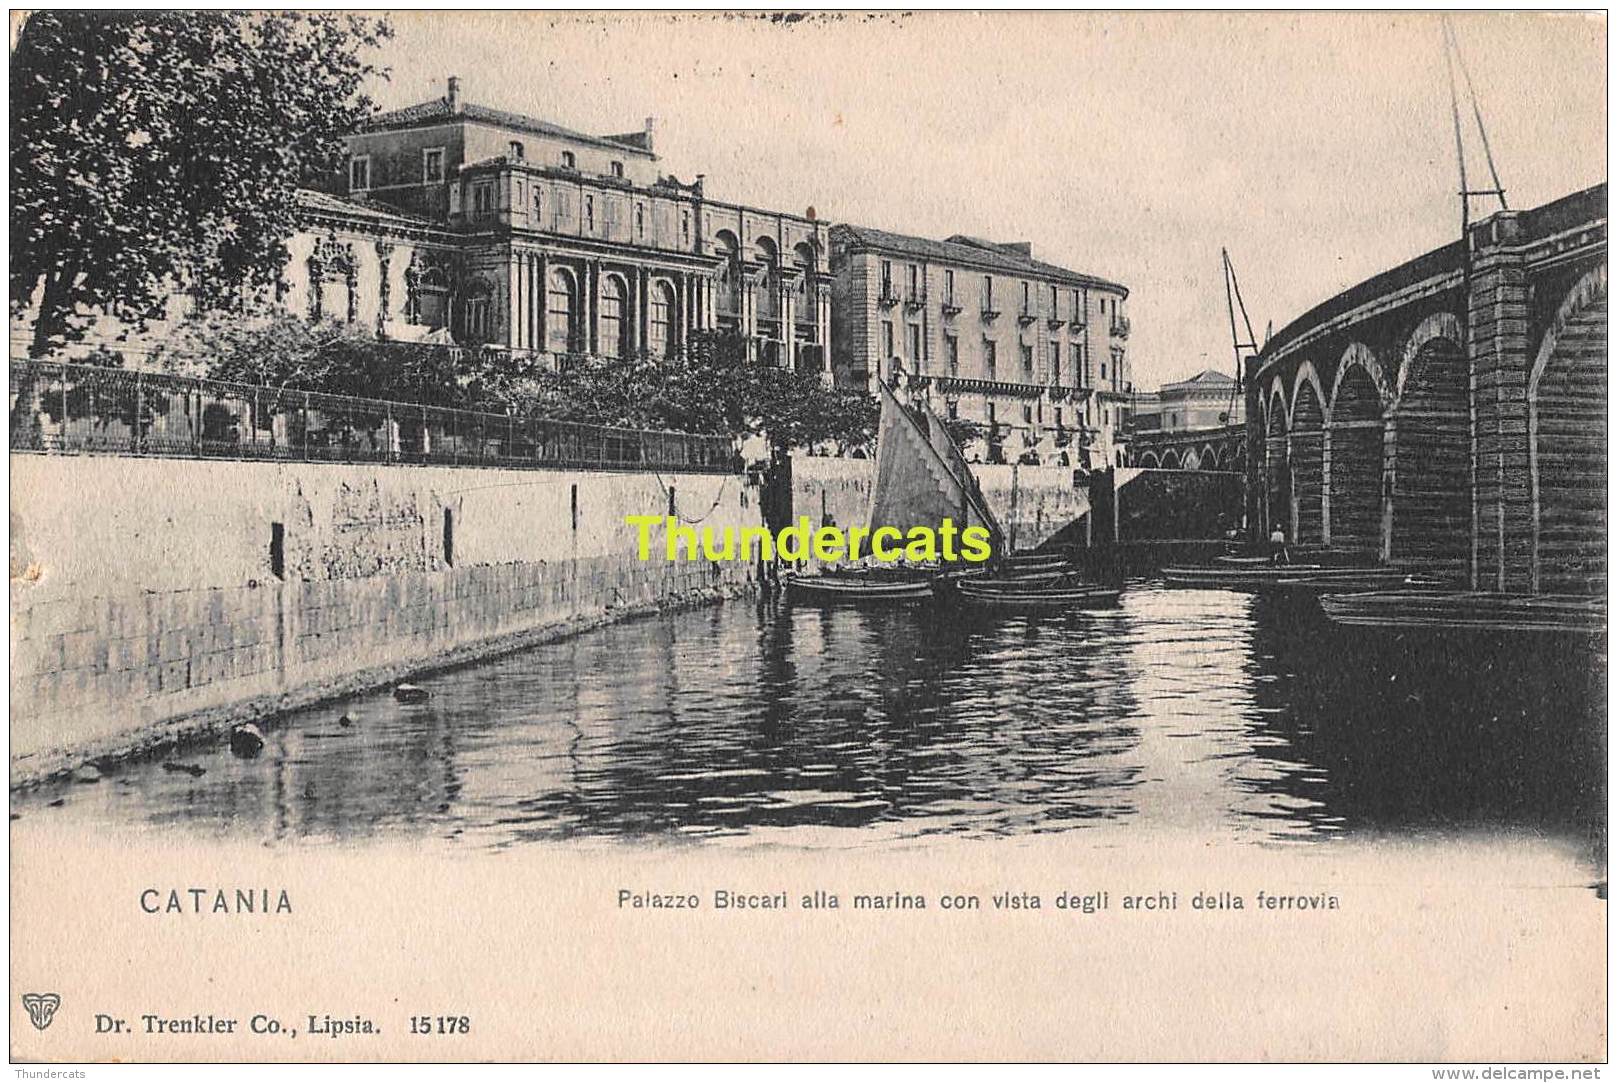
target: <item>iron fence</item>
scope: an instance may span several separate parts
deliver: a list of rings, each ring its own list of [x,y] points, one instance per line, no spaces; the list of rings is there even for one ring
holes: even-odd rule
[[[714,473],[732,473],[741,467],[731,439],[722,436],[630,429],[248,385],[165,374],[33,360],[13,361],[10,366],[10,448],[14,451],[178,457],[456,465],[511,468],[550,467]]]

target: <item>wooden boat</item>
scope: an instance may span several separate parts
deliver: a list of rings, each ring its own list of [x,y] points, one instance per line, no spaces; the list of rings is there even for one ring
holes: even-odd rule
[[[1439,581],[1417,578],[1411,581],[1411,574],[1403,569],[1371,566],[1329,566],[1318,564],[1265,564],[1177,566],[1163,567],[1162,574],[1169,585],[1207,589],[1265,590],[1336,590],[1340,592],[1409,586],[1438,586]]]
[[[847,575],[824,574],[811,576],[791,577],[784,580],[787,598],[793,602],[819,604],[834,604],[918,601],[933,597],[930,579],[911,580]]]
[[[1601,634],[1606,630],[1606,606],[1604,597],[1409,590],[1385,590],[1370,592],[1322,595],[1319,602],[1327,617],[1336,623],[1365,627],[1477,632],[1539,632]]]
[[[1426,591],[1441,590],[1449,585],[1446,581],[1433,577],[1407,573],[1396,569],[1365,569],[1359,574],[1336,574],[1321,576],[1306,575],[1293,578],[1281,578],[1272,587],[1277,591],[1352,593],[1391,590]]]
[[[955,592],[960,603],[968,609],[995,612],[1054,612],[1078,609],[1113,607],[1118,603],[1121,593],[1120,589],[1089,586],[1065,586],[1042,584],[1036,587],[1007,586],[1003,583],[963,580],[956,583]]]
[[[917,526],[936,531],[944,519],[951,519],[960,531],[975,525],[987,530],[993,550],[1000,548],[1002,533],[962,455],[949,438],[941,422],[922,399],[909,406],[901,403],[886,382],[879,380],[881,407],[876,454],[876,477],[871,491],[868,518],[871,528],[891,527],[906,535]],[[939,576],[939,568],[880,566],[787,579],[787,598],[806,603],[879,603],[927,599],[933,596],[931,581]]]
[[[1001,563],[1001,568],[1010,573],[1037,572],[1060,568],[1064,569],[1072,567],[1070,559],[1066,555],[1057,553],[1047,554],[1032,553],[1007,556]]]

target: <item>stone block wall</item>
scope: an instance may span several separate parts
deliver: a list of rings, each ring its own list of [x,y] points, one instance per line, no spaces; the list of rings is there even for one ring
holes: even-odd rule
[[[757,492],[735,477],[166,460],[15,455],[12,523],[12,784],[76,765],[402,677],[414,669],[468,660],[620,616],[717,598],[750,589],[755,569],[739,563],[640,561],[625,515],[668,512],[718,528],[757,524]]]

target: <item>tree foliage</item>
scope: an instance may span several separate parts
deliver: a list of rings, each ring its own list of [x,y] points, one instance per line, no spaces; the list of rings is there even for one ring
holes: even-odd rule
[[[623,359],[577,358],[540,378],[539,405],[553,416],[610,424],[724,434],[738,439],[758,435],[783,448],[833,443],[848,448],[865,445],[873,438],[878,411],[872,397],[861,391],[825,386],[817,372],[796,371],[748,359],[744,338],[732,333],[711,331],[694,334],[687,355],[672,359],[631,358]]]
[[[177,373],[292,390],[306,390],[628,427],[719,434],[735,439],[762,436],[779,448],[833,444],[852,449],[872,440],[879,410],[865,392],[824,386],[817,373],[792,371],[748,360],[744,340],[734,334],[698,332],[687,355],[669,359],[573,356],[554,369],[534,359],[498,351],[382,341],[354,325],[327,321],[314,325],[288,314],[248,324],[227,314],[186,324],[157,347],[151,358],[155,367]]]
[[[36,357],[82,333],[85,309],[97,309],[142,327],[180,282],[207,308],[229,305],[277,283],[297,224],[296,187],[339,168],[343,159],[342,133],[354,130],[374,108],[363,87],[380,72],[365,56],[391,32],[385,21],[333,12],[160,11],[98,12],[40,11],[28,17],[11,59],[11,295],[14,316],[24,312],[37,292],[40,306],[31,351]]]

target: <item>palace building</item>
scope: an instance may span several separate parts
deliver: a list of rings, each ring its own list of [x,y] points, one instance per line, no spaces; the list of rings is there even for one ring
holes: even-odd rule
[[[1125,286],[1033,259],[1030,242],[996,243],[958,234],[940,241],[851,225],[831,229],[832,338],[836,380],[842,385],[873,388],[877,378],[923,390],[940,416],[976,421],[985,435],[965,450],[979,461],[1101,467],[1125,462],[1120,438],[1132,387],[1126,344],[1129,332]]]
[[[458,344],[545,355],[666,356],[684,346],[693,331],[729,328],[745,336],[759,360],[828,372],[829,286],[826,227],[813,219],[708,199],[701,175],[688,185],[659,172],[651,119],[640,131],[604,136],[585,135],[536,118],[463,101],[458,80],[451,77],[444,97],[380,115],[348,139],[348,172],[332,190],[308,196],[311,228],[302,241],[303,293],[287,299],[294,311],[374,322],[382,334],[401,338],[448,337]]]
[[[280,303],[297,316],[361,324],[387,340],[436,342],[529,355],[554,363],[567,354],[668,356],[687,344],[693,332],[718,328],[739,332],[759,361],[821,372],[829,381],[830,291],[827,226],[811,218],[709,199],[700,174],[689,184],[660,173],[651,119],[639,131],[601,136],[582,134],[540,119],[464,101],[458,79],[450,78],[446,96],[382,114],[348,137],[345,173],[300,194],[304,227],[287,242],[291,253],[279,293]],[[191,314],[188,298],[176,294],[162,320],[141,336],[129,336],[107,319],[77,349],[106,344],[139,356],[173,323]],[[14,320],[13,349],[27,338]]]

